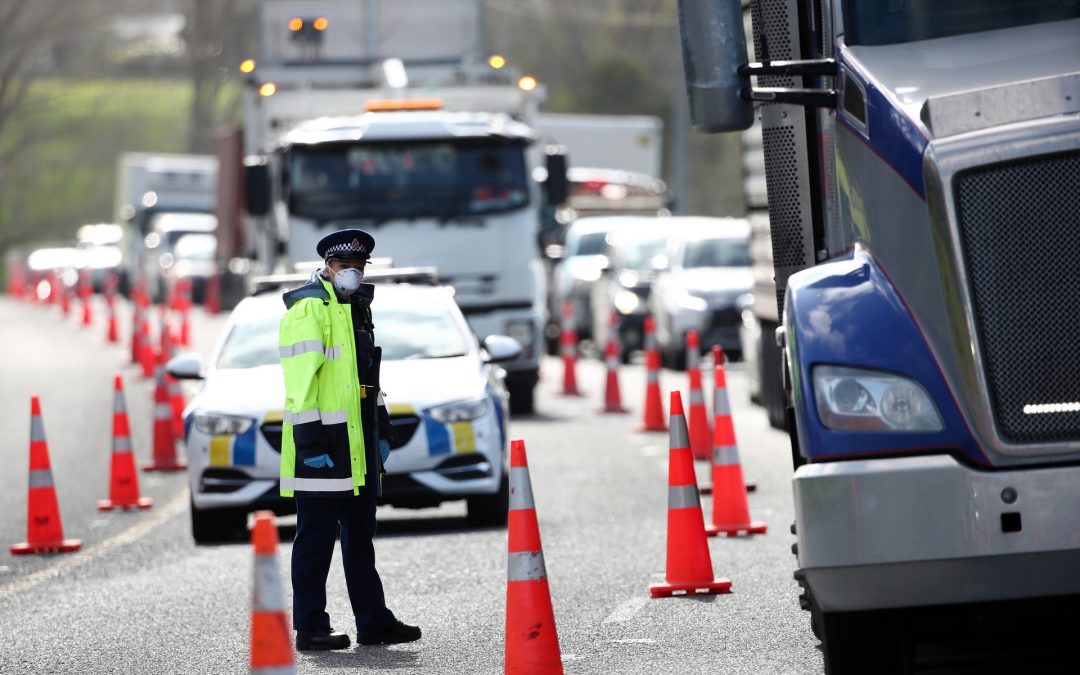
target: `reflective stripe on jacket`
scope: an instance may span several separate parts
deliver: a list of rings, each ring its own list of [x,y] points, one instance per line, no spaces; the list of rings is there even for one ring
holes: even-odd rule
[[[358,494],[358,488],[364,486],[367,471],[364,438],[360,407],[360,391],[351,308],[338,302],[331,283],[318,276],[307,285],[284,295],[288,310],[280,322],[279,351],[284,373],[286,396],[282,435],[280,474],[280,494],[290,498],[297,493],[308,496]],[[308,467],[302,461],[326,454],[330,459],[320,468]]]

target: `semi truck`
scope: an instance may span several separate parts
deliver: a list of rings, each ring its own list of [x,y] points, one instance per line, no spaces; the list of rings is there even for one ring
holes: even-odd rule
[[[1075,289],[1080,263],[1080,4],[1069,1],[872,2],[868,0],[754,0],[749,3],[755,61],[747,56],[743,8],[738,0],[680,0],[679,19],[689,101],[695,127],[706,133],[743,131],[760,119],[779,327],[776,333],[792,450],[798,584],[830,673],[938,672],[962,656],[980,672],[1074,672],[1078,667],[1069,632],[1080,587],[1080,429],[1080,363],[1074,345],[1079,322]],[[1052,658],[1064,658],[1069,665],[1047,666]]]
[[[246,69],[243,145],[245,190],[248,219],[245,229],[252,272],[284,272],[314,259],[316,242],[332,230],[355,227],[371,232],[377,243],[376,256],[390,259],[395,266],[436,268],[441,280],[454,288],[457,301],[480,339],[492,334],[511,335],[525,347],[519,358],[504,365],[514,411],[531,412],[539,370],[546,307],[544,271],[536,241],[542,207],[565,200],[565,165],[558,153],[546,154],[530,124],[545,93],[541,84],[512,70],[503,59],[481,55],[481,6],[473,0],[457,0],[434,5],[416,0],[382,3],[263,0],[259,6],[259,52]],[[533,179],[533,170],[541,165],[547,170],[543,185]]]

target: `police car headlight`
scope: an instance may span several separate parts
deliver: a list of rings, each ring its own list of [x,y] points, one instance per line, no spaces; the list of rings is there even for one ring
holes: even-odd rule
[[[640,297],[632,291],[623,289],[617,292],[613,299],[613,303],[617,311],[622,314],[626,315],[634,313],[639,307],[641,303]]]
[[[215,436],[230,435],[241,435],[247,431],[255,421],[251,418],[200,412],[195,414],[194,424],[199,431],[206,434]]]
[[[832,366],[816,366],[812,372],[818,410],[823,424],[830,429],[845,431],[895,431],[928,432],[941,431],[943,422],[931,399],[921,385],[910,379],[883,372]]]
[[[431,418],[443,423],[450,423],[470,421],[478,419],[486,415],[490,408],[489,398],[484,397],[477,399],[462,401],[431,408],[426,412]]]

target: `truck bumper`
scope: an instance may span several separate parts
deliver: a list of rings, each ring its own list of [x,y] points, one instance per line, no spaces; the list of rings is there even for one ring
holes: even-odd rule
[[[999,471],[975,470],[959,463],[948,455],[808,464],[795,471],[794,489],[800,570],[822,611],[849,611],[993,601],[1080,593],[1080,507],[1080,466]]]

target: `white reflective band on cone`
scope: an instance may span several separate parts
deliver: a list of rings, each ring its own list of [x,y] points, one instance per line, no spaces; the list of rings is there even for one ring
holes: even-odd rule
[[[700,506],[699,491],[696,485],[682,485],[680,486],[669,486],[668,503],[668,509],[674,509],[691,508]]]
[[[122,391],[115,391],[114,396],[114,413],[126,412],[126,407]]]
[[[42,469],[38,470],[30,470],[29,475],[29,487],[33,488],[52,487],[54,484],[51,469]]]
[[[280,666],[256,668],[251,669],[250,673],[254,675],[297,675],[296,665],[286,665],[284,666]]]
[[[719,416],[730,415],[731,413],[730,401],[727,395],[726,388],[716,390],[714,397],[714,415]]]
[[[31,421],[31,428],[30,439],[32,442],[37,441],[45,441],[46,439],[42,421],[40,415],[33,415]]]
[[[564,344],[561,349],[562,356],[567,357],[571,357],[576,356],[576,346],[569,344]]]
[[[524,552],[512,552],[508,554],[508,566],[507,581],[537,581],[546,578],[546,573],[543,555],[543,551],[526,551]]]
[[[737,446],[733,445],[727,446],[715,446],[713,452],[713,464],[722,466],[739,464],[739,455]]]
[[[688,434],[685,422],[685,417],[682,415],[672,415],[670,420],[669,437],[669,450],[682,449],[690,448]]]
[[[647,372],[647,383],[654,383],[658,382],[658,375],[655,370],[649,369]]]
[[[686,356],[687,370],[694,370],[700,368],[700,354],[697,349],[688,347]]]
[[[156,419],[161,419],[166,418],[171,419],[172,415],[172,410],[170,404],[157,404],[154,406],[155,416]]]
[[[312,409],[294,413],[287,411],[284,414],[284,422],[293,425],[314,422],[320,420],[320,412],[316,409]]]
[[[509,486],[510,490],[509,503],[509,510],[519,510],[532,509],[535,507],[533,494],[531,488],[531,483],[527,467],[511,467],[509,471]]]
[[[279,354],[282,359],[312,352],[324,352],[324,347],[322,342],[318,340],[306,340],[289,345],[279,346]]]
[[[115,453],[123,453],[132,451],[132,447],[130,437],[125,436],[113,437],[112,452]]]
[[[611,356],[606,359],[606,365],[609,370],[613,370],[617,369],[620,364],[620,359],[616,356]]]
[[[351,478],[309,478],[283,477],[280,481],[281,487],[286,490],[296,491],[317,492],[325,492],[352,491],[354,486]]]
[[[280,612],[286,611],[284,592],[280,577],[277,558],[276,554],[256,554],[254,568],[254,581],[252,607],[253,611]]]
[[[689,399],[690,405],[695,405],[699,404],[704,405],[704,399],[703,394],[700,389],[695,389],[690,392]]]

